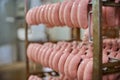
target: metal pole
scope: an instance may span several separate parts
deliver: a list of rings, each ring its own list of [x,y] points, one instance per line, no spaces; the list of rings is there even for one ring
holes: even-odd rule
[[[101,22],[102,18],[102,6],[101,8],[102,4],[102,1],[100,0],[92,0],[93,6],[92,4],[93,8],[93,43],[94,47],[93,54],[93,80],[102,80],[102,36],[101,31],[102,33],[101,29],[102,31],[102,26]]]
[[[25,20],[25,50],[26,62],[26,80],[28,79],[29,73],[29,61],[27,56],[27,52],[28,42],[28,25]],[[25,13],[25,17],[28,11],[28,0],[25,0],[25,11],[24,9]]]

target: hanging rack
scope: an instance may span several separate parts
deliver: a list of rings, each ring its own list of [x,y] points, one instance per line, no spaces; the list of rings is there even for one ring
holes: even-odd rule
[[[93,57],[94,55],[93,60],[93,80],[102,80],[102,75],[104,74],[108,74],[113,73],[120,72],[120,68],[114,68],[114,66],[120,66],[119,63],[120,65],[120,61],[112,62],[104,64],[102,64],[102,53],[101,55],[102,51],[102,33],[101,35],[102,29],[102,24],[101,26],[102,22],[101,24],[102,14],[101,15],[102,11],[102,5],[107,6],[109,6],[120,7],[120,3],[115,3],[106,1],[108,2],[103,2],[100,0],[94,0],[90,3],[88,4],[92,4],[93,7],[93,11],[89,13],[91,14],[92,12],[93,16],[93,24],[94,22],[93,29],[93,39],[94,49],[93,54],[94,52]],[[46,72],[40,72],[31,73],[30,70],[29,61],[27,55],[28,54],[25,54],[26,56],[26,77],[27,75],[26,80],[27,80],[30,74],[31,76],[31,74],[38,75],[39,73],[39,76],[43,77],[43,76],[45,77]],[[33,43],[29,41],[28,40],[28,32],[27,34],[28,26],[26,22],[25,23],[25,47],[26,51],[25,52],[27,53],[27,48],[29,43]],[[81,29],[73,28],[72,31],[72,38],[74,39],[76,38],[79,42],[80,38],[79,33],[80,32],[79,30]],[[28,0],[25,0],[25,16],[26,16],[28,9]],[[110,66],[110,69],[105,71],[105,70],[102,69],[107,67],[108,69]],[[89,35],[90,42],[92,40],[91,35]],[[89,29],[89,33],[91,33],[90,31],[90,27]],[[51,74],[51,72],[47,72],[49,74]],[[98,19],[96,18],[97,16],[98,18]],[[79,36],[76,36],[77,35]],[[57,73],[56,74],[57,76]]]

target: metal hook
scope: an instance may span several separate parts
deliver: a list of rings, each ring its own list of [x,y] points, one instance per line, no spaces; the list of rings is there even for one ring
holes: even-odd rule
[[[91,16],[90,16],[92,13],[92,11],[89,11],[88,16],[88,23],[89,35],[88,33],[89,42],[92,42],[91,31]]]

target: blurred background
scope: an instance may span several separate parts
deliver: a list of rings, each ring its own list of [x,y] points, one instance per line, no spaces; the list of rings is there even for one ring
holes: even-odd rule
[[[0,80],[25,80],[25,53],[26,55],[25,50],[25,20],[24,3],[25,5],[24,0],[0,0],[0,52],[1,56],[0,57]],[[71,38],[71,29],[67,27],[61,28],[58,27],[56,28],[47,29],[44,24],[41,24],[36,26],[34,25],[30,27],[32,28],[28,29],[28,40],[31,41],[48,41],[48,39],[53,41],[60,40],[70,40]],[[57,2],[57,0],[28,0],[29,6],[29,8],[31,8],[42,4],[51,3]],[[65,34],[62,34],[63,33]]]

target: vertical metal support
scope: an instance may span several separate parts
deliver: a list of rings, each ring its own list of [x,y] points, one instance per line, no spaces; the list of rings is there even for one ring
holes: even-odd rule
[[[25,20],[25,50],[26,62],[26,77],[27,75],[26,80],[27,80],[29,75],[29,61],[27,56],[27,52],[28,42],[28,25]],[[25,13],[25,17],[26,16],[28,9],[28,0],[25,0],[25,11],[24,9]]]
[[[80,41],[80,28],[72,28],[72,40],[76,40]]]
[[[101,29],[102,31],[102,26],[101,21],[102,23],[101,19],[102,21],[102,6],[101,8],[102,4],[102,0],[92,0],[93,4],[92,7],[93,5],[93,43],[94,47],[93,54],[94,58],[93,56],[93,80],[102,80],[102,36],[101,31],[102,33]]]

